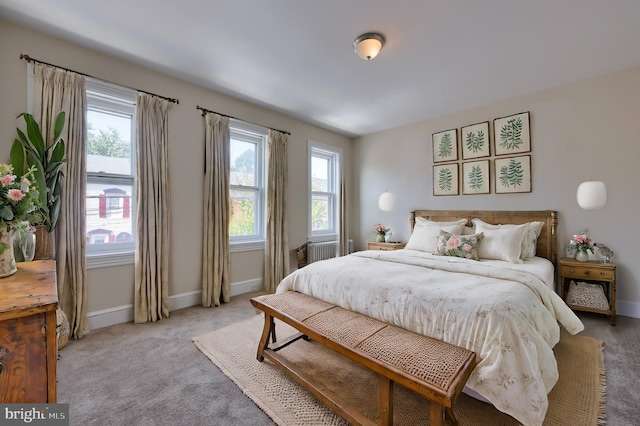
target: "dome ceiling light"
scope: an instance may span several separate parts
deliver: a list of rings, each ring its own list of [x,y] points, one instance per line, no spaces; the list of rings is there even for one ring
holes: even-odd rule
[[[381,34],[377,33],[365,33],[356,38],[353,44],[355,52],[359,55],[358,56],[364,60],[370,60],[376,57],[379,53],[385,43],[385,38]]]

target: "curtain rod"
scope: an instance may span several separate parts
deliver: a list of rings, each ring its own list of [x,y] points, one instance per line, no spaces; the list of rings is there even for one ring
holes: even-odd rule
[[[198,106],[197,105],[197,109],[202,111],[202,116],[206,115],[206,113],[212,113],[217,114],[222,116],[241,121],[248,122],[245,120],[244,120],[225,114],[214,111]],[[281,130],[265,126],[260,125],[256,123],[247,122],[253,124],[254,124],[258,125],[262,127],[266,127],[271,130],[277,131],[283,133],[287,135],[291,135],[291,133],[286,131]]]
[[[49,63],[36,59],[32,58],[27,54],[20,54],[20,59],[23,59],[28,62],[32,62],[47,65],[67,71],[75,73],[87,77],[94,78],[100,80],[108,82],[106,83],[117,84],[127,88],[166,100],[172,103],[179,104],[179,100],[175,98],[171,98],[163,96],[157,94],[134,88],[130,87],[124,86],[118,83],[115,83],[101,79],[85,73],[80,72],[53,64]]]

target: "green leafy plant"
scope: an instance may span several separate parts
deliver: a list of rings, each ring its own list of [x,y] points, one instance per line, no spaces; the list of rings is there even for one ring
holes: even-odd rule
[[[476,153],[482,150],[484,146],[485,142],[485,136],[483,131],[479,130],[477,133],[471,132],[467,133],[466,141],[466,145],[467,149],[471,152]]]
[[[438,183],[440,190],[445,191],[451,191],[453,182],[453,175],[450,169],[444,168],[439,171]]]
[[[438,156],[441,158],[445,158],[451,156],[453,151],[452,140],[451,136],[448,132],[442,136],[442,137],[440,141],[439,146]]]
[[[469,185],[471,189],[478,190],[482,189],[484,181],[482,171],[480,166],[473,166],[468,176]]]
[[[505,125],[501,128],[500,133],[500,139],[501,141],[500,146],[504,148],[509,150],[513,150],[518,149],[520,145],[524,142],[522,138],[523,123],[520,117],[512,119],[509,119]]]
[[[50,233],[55,229],[60,209],[60,196],[62,189],[62,181],[63,175],[62,168],[67,159],[65,155],[65,144],[61,137],[65,122],[65,112],[60,112],[55,119],[53,137],[49,144],[43,135],[38,124],[32,115],[27,113],[20,114],[18,118],[22,117],[26,125],[26,135],[21,129],[17,128],[18,137],[13,143],[10,154],[10,162],[16,175],[21,176],[28,170],[34,167],[35,186],[39,194],[39,219],[31,224],[36,225],[45,224]]]
[[[501,167],[500,172],[500,181],[502,186],[505,187],[513,186],[514,188],[521,185],[523,181],[523,171],[521,162],[516,161],[512,159],[510,160],[508,165]]]

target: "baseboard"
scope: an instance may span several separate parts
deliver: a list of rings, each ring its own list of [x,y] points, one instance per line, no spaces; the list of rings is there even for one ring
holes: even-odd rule
[[[133,305],[125,305],[88,313],[89,330],[94,330],[105,327],[122,323],[131,322],[134,320],[134,312]],[[169,296],[169,308],[170,312],[180,309],[201,304],[202,300],[201,298],[202,290],[190,292]],[[253,279],[230,284],[230,295],[232,297],[251,292],[262,290],[263,286],[263,279]]]
[[[640,303],[636,302],[624,301],[616,301],[616,314],[619,315],[635,318],[640,318]]]

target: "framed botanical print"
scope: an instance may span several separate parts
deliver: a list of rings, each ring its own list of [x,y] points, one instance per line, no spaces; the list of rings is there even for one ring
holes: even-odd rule
[[[456,162],[451,164],[435,165],[433,167],[433,192],[434,196],[447,195],[459,195],[459,172],[458,170],[459,166]]]
[[[496,156],[507,155],[530,152],[531,148],[530,135],[529,112],[524,112],[501,118],[494,119],[494,150]]]
[[[488,157],[490,154],[489,127],[489,121],[463,127],[461,129],[461,135],[462,157],[463,160],[483,157]]]
[[[506,193],[531,192],[531,158],[529,154],[524,156],[503,158],[496,158],[494,166],[495,172],[495,194]]]
[[[457,129],[452,129],[432,134],[433,154],[433,161],[434,163],[458,160],[458,150]]]
[[[490,183],[489,160],[481,160],[462,163],[462,192],[464,195],[475,194],[486,194],[490,193]]]

